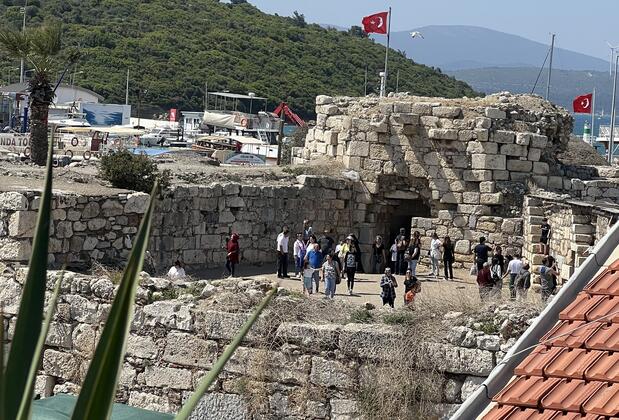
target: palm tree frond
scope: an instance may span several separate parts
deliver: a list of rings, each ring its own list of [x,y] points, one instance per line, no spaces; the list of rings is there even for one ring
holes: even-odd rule
[[[29,36],[19,31],[8,29],[2,29],[0,32],[0,49],[5,50],[8,54],[14,58],[24,58],[31,53],[31,41]]]
[[[58,22],[53,22],[37,28],[32,29],[27,35],[30,41],[32,52],[43,57],[50,57],[59,54],[61,47],[62,25]]]

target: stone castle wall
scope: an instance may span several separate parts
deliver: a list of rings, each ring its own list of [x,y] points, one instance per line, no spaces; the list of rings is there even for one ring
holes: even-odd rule
[[[364,393],[375,385],[376,374],[390,362],[401,369],[405,355],[396,351],[401,345],[403,328],[399,325],[347,323],[348,313],[344,306],[337,322],[330,323],[323,314],[343,302],[330,302],[325,309],[323,300],[314,300],[316,319],[311,322],[289,319],[279,310],[281,305],[292,307],[311,304],[312,300],[290,296],[282,290],[251,331],[199,406],[197,418],[202,420],[227,418],[338,419],[364,418],[361,402]],[[135,312],[117,394],[117,401],[144,408],[173,413],[178,411],[183,400],[193,391],[249,315],[249,309],[261,299],[269,287],[268,283],[260,280],[236,280],[172,284],[169,280],[143,275],[138,289]],[[431,397],[439,413],[450,413],[480,384],[536,314],[522,309],[515,315],[513,309],[492,307],[478,318],[460,313],[449,313],[444,320],[446,334],[423,346],[440,374]],[[84,378],[117,288],[108,278],[88,276],[67,272],[53,322],[48,336],[35,391],[41,397],[62,393],[77,393]],[[0,303],[3,307],[7,337],[11,340],[26,270],[20,269],[15,272],[0,275]],[[49,295],[59,273],[50,271],[47,282]],[[385,311],[374,310],[376,319]]]
[[[207,186],[177,186],[168,191],[158,201],[154,216],[150,251],[157,269],[164,270],[178,258],[193,268],[215,267],[224,265],[226,252],[223,248],[227,237],[233,232],[239,233],[243,263],[262,264],[275,262],[275,240],[283,225],[289,225],[294,239],[294,232],[301,231],[303,218],[310,219],[318,236],[325,227],[333,229],[333,237],[343,237],[351,232],[355,220],[360,218],[358,208],[365,206],[352,197],[358,195],[352,183],[343,180],[306,176],[300,176],[266,186],[259,186],[236,183],[217,183]],[[85,267],[95,260],[105,263],[121,263],[126,260],[132,245],[132,240],[148,202],[148,195],[143,193],[121,194],[110,196],[84,196],[58,193],[53,196],[49,259],[57,267],[66,262],[71,267]],[[40,197],[37,191],[0,193],[0,261],[28,263]]]
[[[359,98],[318,96],[316,111],[318,115],[315,128],[308,131],[305,148],[297,156],[296,161],[301,162],[325,157],[339,161],[347,168],[356,171],[376,202],[385,195],[397,192],[418,194],[430,209],[430,215],[410,214],[412,220],[411,229],[421,231],[425,250],[429,245],[429,236],[436,232],[440,237],[449,236],[455,241],[457,263],[464,264],[472,261],[471,249],[483,235],[492,243],[503,246],[507,253],[524,253],[538,263],[531,237],[538,235],[541,219],[533,205],[524,202],[524,195],[549,192],[563,194],[562,200],[578,199],[590,202],[590,207],[604,207],[604,203],[619,204],[619,173],[612,167],[564,165],[557,161],[556,154],[565,149],[570,137],[572,122],[566,111],[538,97],[506,94],[470,99],[422,98],[402,95],[379,99],[375,97]],[[548,208],[542,210],[549,214],[558,231],[550,246],[566,268],[566,273],[579,265],[575,256],[586,242],[595,220],[581,213],[592,214],[566,204],[564,211],[553,212]]]

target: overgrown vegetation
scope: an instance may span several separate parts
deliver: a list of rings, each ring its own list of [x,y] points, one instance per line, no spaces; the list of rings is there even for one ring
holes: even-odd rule
[[[145,155],[136,155],[126,150],[122,150],[115,153],[109,154],[102,157],[99,171],[102,178],[110,182],[114,187],[138,191],[147,192],[151,191],[155,182],[158,181],[161,189],[167,188],[170,183],[171,174],[169,170],[159,171],[156,163]]]
[[[378,92],[380,72],[384,65],[384,47],[367,38],[356,28],[348,32],[322,28],[315,24],[307,24],[301,14],[285,17],[265,14],[249,3],[237,1],[232,4],[211,0],[185,2],[122,0],[34,0],[27,3],[28,27],[39,25],[48,17],[55,16],[64,22],[66,46],[80,46],[84,56],[77,65],[75,84],[91,89],[104,96],[107,102],[124,103],[126,71],[130,69],[130,103],[137,104],[137,90],[148,92],[142,97],[142,112],[144,116],[172,108],[187,110],[201,110],[203,105],[205,82],[210,91],[224,90],[243,93],[252,92],[268,98],[268,109],[272,110],[281,101],[286,101],[298,113],[307,119],[314,115],[314,100],[317,94],[363,95],[366,65],[368,70],[368,92]],[[467,84],[407,59],[401,52],[391,51],[389,66],[393,75],[400,71],[399,89],[421,95],[455,97],[476,94]],[[23,0],[4,0],[0,5],[0,21],[16,28],[21,28]],[[3,80],[8,73],[14,82],[19,77],[15,69],[17,62],[0,57],[0,76]],[[390,77],[388,90],[395,90],[396,77]]]

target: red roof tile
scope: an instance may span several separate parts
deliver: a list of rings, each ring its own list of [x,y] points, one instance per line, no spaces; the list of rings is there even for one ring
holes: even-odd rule
[[[571,347],[575,348],[582,347],[587,339],[600,325],[596,323],[588,324],[584,321],[564,321],[559,323],[548,333],[543,337],[540,341],[547,345],[562,347]]]
[[[504,420],[508,417],[511,411],[518,410],[520,409],[517,407],[506,405],[494,405],[494,407],[484,415],[484,420]]]
[[[502,404],[507,404],[518,405],[524,407],[528,407],[537,408],[542,397],[560,381],[556,378],[548,379],[536,376],[530,377],[520,376],[507,385],[499,394],[495,396],[493,400]]]
[[[541,401],[542,407],[546,409],[565,410],[565,411],[580,412],[582,404],[603,385],[597,382],[586,382],[582,380],[563,379],[545,395]]]
[[[597,391],[584,405],[583,407],[587,413],[609,416],[615,416],[619,415],[619,383],[615,383],[610,386],[605,385],[599,389]]]
[[[614,353],[600,352],[601,356],[585,371],[585,378],[588,380],[594,380],[608,382],[619,382],[619,353],[615,352]]]
[[[515,375],[536,376],[544,376],[544,368],[565,348],[555,347],[548,347],[544,345],[540,345],[532,352],[515,368],[514,373]]]
[[[569,420],[583,419],[592,420],[619,420],[619,259],[594,279],[559,316],[559,322],[540,340],[540,344],[513,370],[516,376],[493,400],[498,404],[483,417],[488,420],[518,420],[522,419]]]
[[[582,290],[591,294],[601,294],[606,295],[619,296],[619,271],[615,270],[606,269],[601,273]]]
[[[619,297],[615,296],[604,296],[600,295],[601,299],[600,303],[589,312],[586,315],[588,321],[595,321],[599,320],[603,322],[619,322]]]
[[[588,351],[585,349],[580,349],[562,348],[561,352],[552,361],[548,362],[543,370],[544,376],[555,377],[560,377],[576,379],[585,379],[585,370],[594,363],[603,353],[599,351]]]
[[[619,351],[619,324],[613,324],[603,324],[586,340],[585,344],[587,348],[592,349],[614,351]]]
[[[591,295],[581,292],[573,302],[560,313],[559,318],[561,320],[586,320],[586,314],[598,305],[605,296],[599,295]]]

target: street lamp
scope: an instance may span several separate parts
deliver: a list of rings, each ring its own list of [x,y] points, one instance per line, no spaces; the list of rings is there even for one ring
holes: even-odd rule
[[[25,32],[26,23],[27,7],[28,0],[24,0],[24,5],[22,9],[21,7],[21,11],[23,14],[22,29],[22,33]],[[24,58],[22,57],[20,61],[20,83],[24,83]]]

